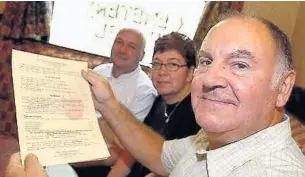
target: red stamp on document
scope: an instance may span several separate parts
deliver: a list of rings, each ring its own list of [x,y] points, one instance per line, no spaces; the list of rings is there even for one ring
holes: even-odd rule
[[[79,98],[81,98],[79,94],[74,93],[71,93],[64,95],[62,99],[63,108],[66,115],[68,119],[72,119],[75,120],[80,119],[83,117],[84,107],[83,101]]]

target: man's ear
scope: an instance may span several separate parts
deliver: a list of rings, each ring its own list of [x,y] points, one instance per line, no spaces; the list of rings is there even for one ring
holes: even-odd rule
[[[140,61],[142,61],[145,55],[145,51],[143,51],[141,56],[140,57]]]
[[[191,66],[189,69],[188,73],[187,82],[192,82],[194,72],[195,68],[194,66]]]
[[[295,82],[296,76],[296,72],[293,70],[292,70],[287,73],[289,74],[286,74],[286,77],[284,77],[281,83],[281,84],[278,89],[279,89],[279,93],[277,99],[276,106],[279,107],[284,107],[289,98],[293,87]]]

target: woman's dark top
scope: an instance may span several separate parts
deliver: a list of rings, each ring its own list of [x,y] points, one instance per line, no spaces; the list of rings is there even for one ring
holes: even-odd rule
[[[149,113],[146,117],[144,121],[145,124],[150,127],[165,138],[167,140],[180,139],[195,134],[199,131],[200,127],[196,122],[191,103],[191,94],[183,99],[180,104],[179,102],[174,104],[166,105],[164,101],[160,95],[155,100],[153,105]],[[142,177],[150,173],[150,171],[139,163],[137,161],[132,168],[130,173],[127,177]],[[166,112],[168,116],[165,116],[165,110]],[[169,116],[169,118],[166,124],[166,120]]]

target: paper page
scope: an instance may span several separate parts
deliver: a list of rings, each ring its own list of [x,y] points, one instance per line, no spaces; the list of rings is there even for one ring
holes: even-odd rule
[[[93,103],[89,84],[81,77],[81,69],[87,70],[87,62],[68,60],[34,54],[16,50],[12,50],[12,69],[16,111],[19,140],[21,156],[23,160],[27,154],[32,153],[36,155],[43,166],[75,162],[86,161],[106,158],[110,156],[107,146],[100,131]]]

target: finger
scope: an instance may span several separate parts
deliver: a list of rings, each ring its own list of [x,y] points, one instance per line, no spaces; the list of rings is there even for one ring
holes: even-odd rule
[[[86,81],[90,82],[88,78],[91,77],[89,78],[93,77],[95,81],[106,81],[108,84],[108,81],[104,76],[99,74],[93,70],[92,69],[88,69],[88,71],[86,71],[82,70],[81,73],[85,80],[88,80]]]
[[[38,159],[35,155],[31,154],[30,154],[26,156],[25,161],[25,169],[27,176],[45,177],[47,176],[47,175],[41,164],[39,163]]]
[[[81,74],[86,81],[90,83],[89,84],[93,85],[92,84],[91,82],[95,82],[91,80],[93,79],[91,78],[90,80],[89,77],[89,73],[87,73],[93,71],[91,69],[87,69],[89,70],[87,71],[82,70],[81,73]],[[98,105],[98,102],[97,102],[94,94],[92,92],[92,97],[94,98],[93,101],[95,106]],[[93,75],[92,72],[91,75]],[[95,80],[97,80],[96,78]],[[91,87],[90,89],[92,89]]]
[[[104,77],[98,74],[92,70],[89,70],[88,68],[88,72],[87,72],[83,70],[82,69],[82,73],[81,71],[82,75],[84,78],[86,80],[91,84],[95,86],[98,85],[102,84],[100,83],[103,78],[101,77]]]
[[[17,153],[12,154],[12,156],[10,157],[8,165],[10,165],[19,166],[23,168],[23,167],[21,163],[21,157],[19,152],[15,152]]]
[[[82,70],[81,72],[82,76],[86,79],[89,77],[89,73],[91,75],[95,75],[99,76],[98,73],[97,73],[91,69],[86,70],[88,71]]]
[[[16,176],[21,177],[25,177],[25,173],[23,167],[21,163],[21,159],[20,154],[18,151],[17,153],[15,153],[10,157],[9,161],[5,170],[4,177],[14,177]]]
[[[102,75],[101,75],[93,70],[89,69],[88,71],[89,77],[93,77],[100,82],[100,81],[105,82],[109,83],[108,82],[108,81],[106,77]]]
[[[82,77],[87,81],[88,81],[88,73],[84,70],[82,70],[81,73]]]

